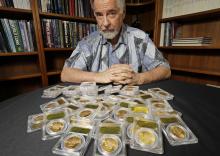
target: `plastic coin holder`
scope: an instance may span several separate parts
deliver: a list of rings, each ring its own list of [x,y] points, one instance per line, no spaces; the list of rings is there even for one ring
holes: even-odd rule
[[[133,149],[150,152],[153,153],[159,154],[163,154],[163,149],[162,134],[160,125],[159,121],[156,121],[151,119],[147,119],[143,117],[139,116],[134,118],[133,129],[132,137],[130,141],[130,147]]]
[[[152,114],[156,120],[157,119],[161,117],[161,116],[165,116],[176,115],[182,116],[182,113],[175,110],[171,111],[161,110],[156,110],[152,112]]]
[[[90,120],[81,120],[75,119],[75,121],[69,125],[68,131],[63,135],[62,136],[52,149],[53,153],[61,155],[74,155],[83,156],[90,142],[92,136],[94,132],[95,126],[95,122],[94,122]]]
[[[97,125],[96,132],[96,134],[94,148],[93,152],[94,151],[93,155],[100,156],[104,156],[102,155],[109,156],[124,156],[126,155],[125,144],[125,139],[124,128],[122,124],[114,120],[111,121],[113,122],[106,122],[104,123],[102,122]]]
[[[150,88],[152,89],[148,89],[148,91],[152,92],[156,97],[166,100],[172,100],[174,97],[175,96],[166,91],[160,88]]]
[[[61,106],[68,105],[70,103],[63,97],[61,97],[54,100],[54,101],[58,103],[60,107]]]
[[[44,112],[55,109],[60,106],[59,105],[56,101],[51,101],[49,102],[48,102],[44,104],[40,105],[41,110]]]
[[[130,114],[130,110],[128,108],[124,108],[122,107],[114,111],[114,119],[118,121],[124,121],[129,114]]]
[[[139,98],[143,99],[144,100],[148,100],[154,98],[155,96],[151,93],[147,91],[143,91],[141,90],[137,96]]]
[[[42,140],[46,140],[56,138],[60,136],[67,130],[69,123],[69,114],[67,109],[65,108],[61,108],[59,109],[50,110],[50,111],[44,113],[44,118],[45,120],[43,124],[42,135]]]
[[[117,135],[108,134],[104,134],[99,140],[98,147],[99,152],[103,154],[104,155],[112,155],[116,156],[121,150],[122,148],[122,143],[120,139]]]
[[[101,120],[102,120],[108,117],[110,112],[112,111],[112,106],[108,105],[108,103],[103,103],[105,104],[101,104],[100,109],[100,110],[101,111],[97,112],[96,119]]]
[[[44,119],[44,114],[42,113],[38,114],[30,115],[28,117],[27,130],[28,134],[30,132],[33,132],[41,129],[43,125]]]
[[[80,90],[83,96],[97,96],[98,94],[98,85],[97,87],[95,82],[82,82],[80,85]]]
[[[96,110],[95,109],[87,108],[82,108],[82,109],[78,111],[77,116],[77,118],[81,119],[82,118],[93,119],[95,116],[95,112]]]
[[[176,115],[172,115],[168,116],[164,116],[160,117],[161,125],[164,133],[169,143],[173,146],[188,144],[193,144],[198,142],[198,140],[197,138],[184,122],[181,118],[180,116]]]
[[[43,93],[42,98],[55,98],[61,94],[62,93],[62,89],[66,86],[57,85],[55,86],[54,86],[44,90]]]
[[[62,90],[64,91],[62,91],[63,95],[65,95],[67,97],[75,96],[76,95],[80,95],[81,94],[79,86],[71,85],[69,86]]]
[[[138,94],[139,94],[139,86],[127,86],[123,87],[120,91],[120,94],[123,95],[130,96],[134,96]]]
[[[150,100],[149,99],[149,104],[151,108],[152,111],[158,110],[165,111],[173,111],[173,109],[167,101],[165,100],[154,98]]]
[[[68,124],[67,123],[64,119],[57,119],[49,121],[46,125],[46,133],[52,136],[56,135],[60,135],[60,134],[64,133],[67,128]]]

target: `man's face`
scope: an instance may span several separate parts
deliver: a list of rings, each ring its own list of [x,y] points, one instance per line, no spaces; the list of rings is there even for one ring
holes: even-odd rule
[[[123,18],[124,20],[125,15],[124,11],[117,6],[117,0],[94,0],[94,12],[97,22],[99,29],[102,35],[107,39],[112,39],[116,37],[116,36],[120,31],[121,27],[123,23]]]

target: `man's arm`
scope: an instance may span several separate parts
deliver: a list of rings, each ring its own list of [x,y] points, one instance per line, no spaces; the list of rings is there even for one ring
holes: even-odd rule
[[[131,79],[133,75],[132,72],[133,72],[132,68],[128,65],[124,64],[117,64],[113,65],[109,68],[106,70],[102,72],[94,72],[84,71],[80,69],[76,68],[64,67],[61,74],[61,81],[66,82],[72,82],[79,83],[87,81],[92,82],[103,83],[118,82],[123,81],[127,79]]]

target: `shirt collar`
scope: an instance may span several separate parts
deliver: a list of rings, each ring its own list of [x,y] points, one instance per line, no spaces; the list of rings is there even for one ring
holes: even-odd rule
[[[122,31],[120,32],[120,36],[117,44],[115,45],[121,44],[125,44],[126,46],[128,42],[127,33],[128,33],[127,30],[127,26],[128,25],[124,24],[122,26]],[[101,44],[104,44],[102,45],[107,44],[108,41],[104,38],[102,34],[100,32],[101,40]]]

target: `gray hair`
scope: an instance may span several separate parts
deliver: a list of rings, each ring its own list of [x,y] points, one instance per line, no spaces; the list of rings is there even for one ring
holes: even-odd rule
[[[122,10],[125,11],[126,9],[125,0],[116,0],[117,2],[118,7]],[[94,8],[94,0],[90,0],[90,3],[93,10]]]

